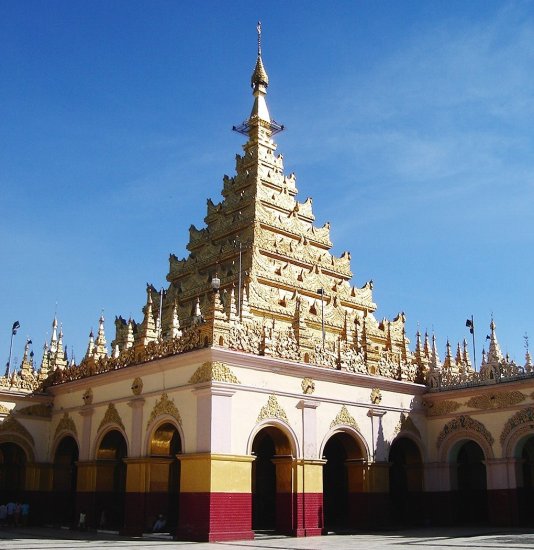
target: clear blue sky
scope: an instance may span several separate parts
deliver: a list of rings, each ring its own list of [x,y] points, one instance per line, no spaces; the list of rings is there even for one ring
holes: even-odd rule
[[[532,291],[534,228],[534,3],[481,1],[297,2],[233,2],[0,0],[0,255],[1,259],[0,358],[7,361],[11,324],[18,319],[22,326],[15,339],[14,354],[20,362],[25,336],[31,336],[38,361],[56,309],[69,349],[73,346],[78,361],[84,355],[88,334],[104,308],[108,343],[114,338],[113,319],[117,313],[140,320],[147,282],[164,286],[170,252],[184,257],[190,223],[202,226],[207,197],[219,200],[223,174],[234,174],[234,158],[244,139],[229,130],[248,116],[252,103],[249,81],[255,60],[256,20],[263,20],[264,61],[270,78],[268,101],[272,116],[288,128],[276,138],[288,172],[296,172],[300,201],[312,195],[318,226],[330,220],[335,254],[351,250],[355,285],[374,279],[378,318],[405,311],[412,341],[417,328],[435,330],[442,359],[447,336],[453,344],[468,336],[464,323],[472,313],[478,323],[478,357],[493,312],[502,349],[523,363],[525,331],[534,335],[534,299]]]

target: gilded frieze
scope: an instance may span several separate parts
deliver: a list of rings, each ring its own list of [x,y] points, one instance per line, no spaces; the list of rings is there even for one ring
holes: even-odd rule
[[[534,407],[528,407],[521,410],[516,413],[507,421],[501,434],[500,439],[501,444],[503,444],[511,432],[518,426],[531,423],[534,429]]]
[[[472,397],[467,401],[466,405],[472,408],[485,410],[490,409],[501,408],[515,405],[525,400],[526,396],[520,391],[509,391],[505,392],[498,392],[486,393]]]
[[[73,420],[69,415],[68,412],[64,412],[64,413],[57,426],[55,431],[54,438],[56,439],[61,432],[66,431],[70,432],[77,435],[77,431],[76,426]]]
[[[0,414],[8,414],[10,411],[10,409],[1,404],[0,405]]]
[[[28,430],[19,422],[12,416],[7,416],[4,420],[0,425],[0,432],[13,432],[21,436],[32,443],[33,446],[34,440],[32,436]]]
[[[331,423],[330,426],[331,430],[337,426],[348,426],[352,427],[359,432],[359,427],[355,419],[349,412],[346,406],[342,404],[340,411]]]
[[[112,424],[120,426],[124,430],[125,428],[123,422],[114,404],[115,403],[109,403],[103,419],[102,420],[99,426],[99,432],[105,425]]]
[[[195,372],[189,381],[190,384],[194,384],[213,381],[230,383],[235,384],[240,384],[240,382],[233,372],[225,363],[216,361],[204,362]]]
[[[270,395],[268,399],[267,404],[262,407],[258,415],[256,422],[258,423],[265,419],[272,418],[276,418],[284,421],[287,423],[289,422],[287,415],[285,411],[280,405],[275,395]]]
[[[446,424],[441,431],[437,439],[437,447],[440,448],[444,440],[450,435],[457,432],[468,431],[472,431],[477,433],[483,437],[486,440],[490,447],[493,445],[494,439],[491,434],[482,423],[466,415],[462,415],[453,419]]]
[[[149,418],[147,422],[147,427],[151,425],[154,420],[159,416],[168,415],[172,417],[177,421],[179,425],[182,425],[182,421],[180,413],[173,400],[169,398],[166,392],[163,392],[160,399],[156,401],[156,402],[150,414]]]
[[[461,405],[459,402],[450,400],[445,400],[443,401],[432,402],[430,401],[426,401],[425,404],[427,411],[427,416],[439,416],[449,414],[459,409]]]

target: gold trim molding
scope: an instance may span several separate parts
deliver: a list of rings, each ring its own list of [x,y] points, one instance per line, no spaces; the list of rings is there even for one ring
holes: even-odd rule
[[[99,431],[105,426],[109,424],[114,424],[120,426],[124,431],[125,429],[122,419],[116,408],[114,403],[109,403],[103,419],[102,420],[99,426]]]
[[[189,381],[190,384],[194,384],[213,381],[237,384],[241,383],[232,371],[225,363],[216,361],[209,361],[202,364],[195,372]]]
[[[59,422],[56,428],[54,435],[55,440],[62,431],[68,431],[74,433],[77,437],[77,431],[76,426],[72,418],[70,417],[68,412],[65,412]]]
[[[508,391],[504,392],[487,393],[470,398],[467,402],[466,406],[477,409],[482,409],[482,410],[502,408],[515,405],[525,400],[526,399],[526,395],[519,391]]]
[[[506,439],[515,428],[523,424],[530,424],[534,425],[534,407],[528,407],[524,409],[519,411],[509,418],[505,425],[500,437],[500,441],[503,446]]]
[[[439,401],[434,403],[429,401],[425,402],[426,407],[428,416],[437,416],[449,414],[459,409],[462,404],[456,401],[446,400],[444,401]]]
[[[28,430],[19,422],[12,416],[8,416],[0,425],[0,432],[13,432],[21,436],[28,441],[30,441],[33,446],[34,444],[34,440],[32,436]]]
[[[262,407],[258,415],[257,419],[257,423],[269,418],[276,418],[284,421],[287,423],[289,423],[287,415],[284,409],[280,405],[278,401],[276,396],[273,394],[268,397],[267,404]]]
[[[443,428],[438,436],[436,444],[439,449],[446,438],[450,435],[457,432],[466,431],[476,432],[484,438],[491,448],[495,440],[491,434],[482,423],[474,419],[467,415],[460,415],[460,416],[449,421]]]
[[[173,399],[169,399],[169,398],[166,392],[163,392],[161,398],[157,400],[150,414],[150,416],[147,422],[147,429],[157,417],[163,415],[168,415],[172,417],[177,421],[180,426],[182,425],[182,421],[181,416],[178,409],[175,404]]]
[[[331,423],[330,426],[331,429],[337,426],[346,425],[354,428],[355,430],[360,431],[359,427],[355,419],[349,412],[346,406],[342,404],[340,411]]]

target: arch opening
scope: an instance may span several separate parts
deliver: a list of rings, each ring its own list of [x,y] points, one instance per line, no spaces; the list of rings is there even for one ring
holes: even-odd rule
[[[272,426],[267,426],[259,431],[254,438],[252,445],[252,453],[257,457],[252,464],[252,528],[256,531],[268,530],[288,534],[292,533],[293,521],[293,454],[290,441],[286,434],[279,428]]]
[[[338,432],[329,438],[324,448],[323,455],[326,460],[323,470],[323,486],[324,524],[326,529],[332,531],[353,527],[360,524],[364,521],[364,512],[365,508],[362,498],[364,487],[364,469],[366,464],[364,448],[351,434],[344,432]]]
[[[182,451],[182,441],[178,429],[171,422],[166,422],[157,427],[150,441],[150,490],[147,495],[147,500],[145,518],[145,530],[152,530],[157,519],[161,516],[165,522],[165,526],[162,530],[174,532],[178,523],[180,487],[180,463],[177,457]]]
[[[456,504],[455,508],[457,515],[456,519],[458,523],[477,523],[486,522],[488,518],[487,505],[487,482],[485,460],[484,452],[478,443],[472,440],[468,440],[460,443],[453,464],[456,475]]]
[[[118,529],[122,527],[124,518],[124,507],[126,484],[126,466],[124,459],[127,455],[127,445],[123,435],[117,430],[111,430],[105,434],[100,443],[96,454],[97,464],[94,515],[93,520],[97,527],[104,529]]]
[[[526,525],[534,525],[534,519],[530,511],[533,509],[534,503],[534,435],[531,434],[521,440],[517,446],[515,455],[518,461],[516,470],[517,488],[518,510],[520,523]]]
[[[9,442],[4,442],[0,444],[0,493],[5,502],[12,501],[16,502],[24,500],[24,496],[27,460],[25,452],[20,446],[15,443]]]
[[[75,440],[72,436],[66,436],[61,439],[55,451],[53,462],[53,476],[54,522],[58,522],[62,525],[72,525],[75,520],[76,494],[77,480],[77,463],[79,456],[78,446]]]
[[[407,437],[399,437],[392,443],[389,454],[389,492],[393,515],[403,526],[408,523],[417,524],[423,524],[425,515],[422,496],[423,486],[423,463],[420,451],[416,443]]]

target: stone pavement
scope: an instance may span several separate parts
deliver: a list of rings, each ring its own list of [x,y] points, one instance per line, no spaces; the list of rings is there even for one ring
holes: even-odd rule
[[[502,529],[487,527],[460,528],[431,528],[380,533],[358,533],[305,538],[296,538],[262,535],[253,541],[209,543],[201,543],[174,541],[161,537],[128,538],[109,533],[82,532],[44,528],[30,528],[6,530],[0,530],[0,549],[19,550],[70,550],[95,549],[118,550],[129,548],[136,550],[154,549],[158,548],[182,550],[292,550],[340,550],[347,549],[376,550],[397,550],[401,549],[424,550],[495,549],[505,550],[512,549],[534,549],[534,529]]]

